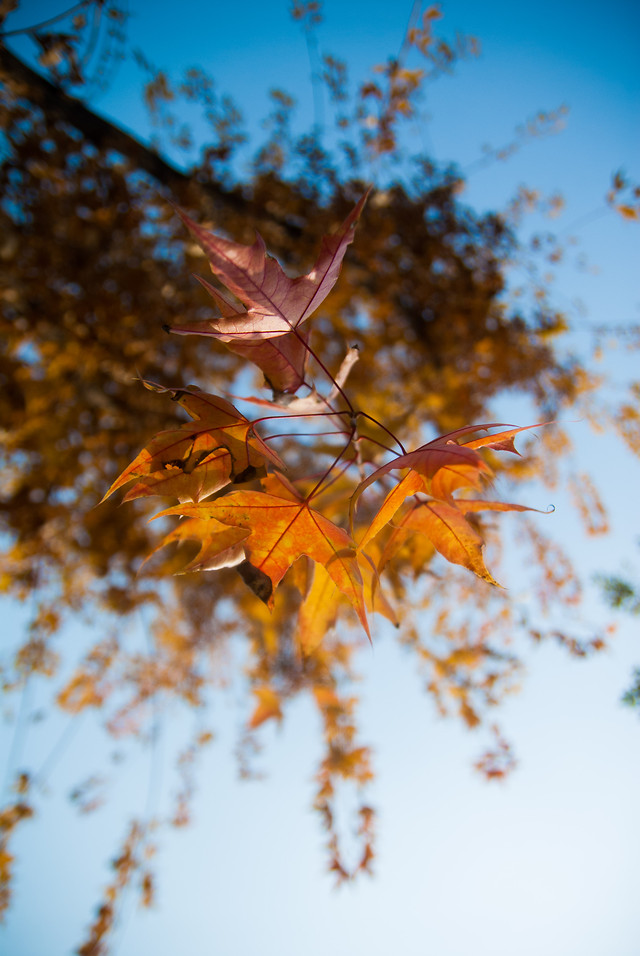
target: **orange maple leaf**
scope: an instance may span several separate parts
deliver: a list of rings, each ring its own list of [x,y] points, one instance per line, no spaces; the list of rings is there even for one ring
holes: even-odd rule
[[[124,501],[151,495],[163,495],[196,502],[209,496],[231,482],[251,478],[268,461],[284,469],[283,463],[258,435],[253,425],[227,400],[201,391],[196,387],[170,389],[150,383],[143,383],[154,390],[168,392],[195,420],[157,434],[114,482],[104,496],[103,501],[117,490],[135,479],[139,480],[124,496]]]
[[[362,550],[392,521],[408,496],[429,494],[430,500],[417,500],[396,524],[396,531],[420,531],[448,561],[465,567],[489,583],[498,584],[486,569],[482,555],[483,541],[479,533],[465,518],[465,514],[482,510],[509,511],[537,510],[512,503],[454,498],[453,492],[463,488],[480,487],[481,479],[492,476],[493,472],[475,449],[482,447],[519,454],[514,445],[514,436],[535,426],[518,427],[459,444],[455,439],[477,431],[503,425],[486,424],[465,427],[438,438],[416,450],[400,456],[379,468],[359,485],[352,498],[351,507],[352,520],[357,500],[368,485],[391,470],[408,469],[407,473],[388,494],[361,539],[358,548]]]
[[[485,566],[482,551],[484,544],[482,537],[465,518],[461,511],[455,505],[442,501],[431,500],[423,502],[416,502],[410,509],[400,524],[407,531],[416,531],[426,536],[434,546],[449,562],[463,566],[490,584],[499,586]]]
[[[247,529],[229,526],[209,516],[203,517],[194,516],[187,521],[180,522],[162,541],[152,553],[156,553],[163,547],[173,542],[182,542],[188,540],[196,541],[200,546],[194,558],[182,568],[182,573],[192,571],[217,570],[226,567],[235,567],[245,560],[245,551],[242,543],[249,533]]]
[[[299,609],[296,628],[296,640],[304,655],[309,655],[318,647],[327,633],[336,623],[341,602],[341,595],[328,573],[321,564],[314,564],[311,580]]]
[[[268,606],[273,607],[273,593],[289,568],[302,555],[306,555],[314,561],[323,565],[330,577],[354,608],[366,633],[370,637],[364,601],[362,576],[359,570],[354,543],[346,532],[309,506],[307,501],[290,497],[280,497],[262,492],[238,491],[228,493],[214,502],[178,506],[166,510],[156,517],[174,514],[199,522],[192,537],[202,538],[202,522],[212,519],[224,525],[249,531],[242,541],[247,561],[237,567],[248,584]],[[185,524],[182,536],[189,537],[189,525]],[[219,531],[216,523],[214,534]]]
[[[344,599],[329,573],[321,563],[314,563],[311,576],[298,612],[295,637],[304,655],[309,655],[318,647],[329,630],[335,626]],[[395,625],[399,626],[397,615],[380,587],[377,571],[366,555],[360,555],[359,567],[363,580],[363,589],[366,611],[380,613]]]

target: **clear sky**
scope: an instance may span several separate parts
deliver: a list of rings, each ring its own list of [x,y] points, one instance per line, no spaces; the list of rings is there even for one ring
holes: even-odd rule
[[[618,701],[640,659],[637,621],[623,619],[610,651],[590,661],[574,661],[554,645],[530,649],[524,686],[496,715],[516,749],[520,765],[505,784],[487,785],[470,769],[485,741],[436,716],[411,660],[382,628],[361,653],[362,738],[374,746],[377,780],[372,798],[379,812],[377,875],[337,892],[323,869],[322,835],[309,808],[319,743],[314,714],[302,701],[288,709],[282,727],[263,727],[262,781],[239,783],[233,751],[248,707],[238,680],[206,720],[217,736],[201,762],[192,827],[161,835],[158,906],[149,913],[130,907],[115,937],[117,956],[187,953],[197,956],[314,956],[366,952],[368,956],[638,956],[637,862],[639,853],[640,721]],[[514,2],[455,0],[443,3],[445,34],[459,30],[479,36],[483,56],[430,87],[426,108],[430,116],[414,133],[439,161],[455,161],[463,170],[481,155],[482,144],[503,145],[526,118],[565,103],[571,108],[565,132],[530,144],[509,161],[471,174],[465,198],[481,209],[500,207],[521,183],[565,193],[568,209],[556,226],[575,233],[598,274],[568,269],[558,281],[558,302],[586,304],[585,323],[639,323],[640,228],[612,215],[589,218],[600,209],[613,171],[621,167],[640,179],[640,69],[637,50],[640,16],[636,2]],[[66,955],[80,940],[109,874],[107,863],[130,815],[146,812],[151,766],[153,812],[167,808],[175,782],[171,762],[174,745],[189,738],[194,718],[176,713],[166,717],[156,751],[127,752],[105,811],[79,819],[65,798],[71,785],[92,772],[111,774],[113,749],[90,719],[82,724],[49,778],[50,797],[16,842],[18,862],[15,905],[0,936],[0,951],[12,956]],[[288,18],[288,2],[194,3],[130,0],[129,45],[143,48],[151,62],[177,70],[197,62],[210,68],[222,89],[236,97],[251,128],[266,112],[265,90],[275,85],[294,90],[307,116],[313,112],[306,47],[298,28]],[[575,423],[575,438],[585,464],[606,484],[612,503],[612,538],[577,543],[560,494],[553,529],[578,556],[586,577],[599,570],[617,571],[638,552],[637,465],[606,436],[596,440],[583,423]],[[399,48],[412,4],[326,0],[319,47],[349,60],[355,77]],[[125,65],[97,105],[142,136],[148,131],[137,99],[137,71]],[[65,725],[56,718],[43,729],[30,725],[21,756],[37,766]],[[57,12],[59,5],[43,1],[24,4],[24,14]],[[622,355],[607,366],[622,377],[633,372],[632,360]],[[34,685],[29,711],[44,705],[47,687]],[[595,626],[607,616],[595,595],[588,606]],[[64,635],[69,644],[88,640],[80,624]],[[19,634],[20,611],[6,607],[13,637]],[[0,729],[0,745],[8,752],[12,737],[8,724]]]

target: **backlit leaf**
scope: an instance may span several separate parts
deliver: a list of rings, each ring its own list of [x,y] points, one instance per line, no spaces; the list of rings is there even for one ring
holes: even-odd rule
[[[436,549],[450,562],[465,567],[490,584],[499,585],[485,567],[482,552],[483,542],[480,535],[469,523],[456,507],[444,501],[428,501],[415,504],[403,522],[404,529],[421,532],[431,541]]]
[[[203,518],[193,517],[187,521],[183,521],[164,538],[158,549],[173,542],[195,541],[200,545],[197,555],[182,568],[184,572],[192,571],[215,570],[225,567],[234,567],[246,558],[242,542],[248,535],[248,530],[241,528],[231,527],[211,517]]]
[[[186,389],[166,389],[160,386],[151,386],[154,390],[170,392],[175,401],[184,407],[195,421],[157,434],[114,482],[104,496],[103,500],[134,479],[139,481],[125,494],[124,501],[151,495],[164,495],[186,500],[198,501],[209,496],[232,481],[254,475],[267,461],[284,468],[279,458],[258,435],[253,426],[231,403],[217,396],[207,394],[194,387]]]
[[[395,469],[408,469],[407,473],[387,495],[359,543],[359,549],[364,549],[392,521],[408,496],[429,494],[433,501],[418,501],[402,520],[402,530],[421,530],[432,542],[435,548],[453,563],[460,564],[491,583],[496,583],[486,570],[481,556],[482,540],[479,534],[462,516],[466,513],[483,510],[506,511],[536,510],[513,504],[454,498],[453,492],[462,488],[479,488],[481,478],[492,476],[492,471],[474,449],[481,447],[518,454],[513,443],[515,435],[527,428],[513,428],[459,445],[455,439],[482,429],[504,426],[481,425],[464,427],[441,437],[414,451],[400,456],[378,469],[358,486],[353,496],[351,506],[352,515],[359,495],[371,482]]]
[[[367,197],[365,193],[336,233],[323,237],[321,251],[312,270],[306,275],[291,279],[284,272],[278,262],[267,254],[264,242],[259,235],[252,246],[243,245],[216,235],[200,227],[184,213],[178,210],[180,216],[208,257],[212,271],[246,308],[238,309],[230,299],[205,280],[200,279],[202,285],[213,298],[221,314],[221,318],[184,325],[169,326],[169,330],[179,334],[209,335],[225,343],[235,352],[247,358],[260,367],[275,391],[295,392],[303,382],[306,353],[306,338],[298,328],[318,308],[335,285],[347,247],[353,241],[356,225]]]
[[[330,577],[354,608],[368,636],[370,635],[364,604],[362,578],[356,558],[353,542],[347,533],[308,505],[306,501],[279,497],[261,492],[239,491],[230,493],[210,504],[181,505],[164,511],[162,515],[179,514],[191,520],[205,521],[210,518],[235,528],[249,529],[250,534],[242,541],[250,566],[269,580],[271,586],[267,592],[261,589],[259,595],[269,606],[273,606],[273,592],[295,560],[304,554],[323,565]]]

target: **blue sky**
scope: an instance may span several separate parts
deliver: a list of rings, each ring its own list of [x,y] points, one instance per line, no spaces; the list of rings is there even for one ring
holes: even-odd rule
[[[373,744],[378,777],[372,797],[379,811],[379,853],[375,878],[337,892],[324,872],[320,830],[309,807],[319,743],[315,716],[303,701],[291,707],[281,728],[265,726],[259,765],[266,779],[240,784],[233,752],[247,706],[238,680],[206,719],[217,737],[203,758],[191,828],[161,836],[159,904],[151,913],[138,913],[132,901],[115,938],[117,956],[186,952],[201,956],[350,953],[413,956],[540,956],[637,956],[637,884],[640,721],[618,701],[640,659],[637,622],[624,619],[610,651],[590,661],[572,661],[555,645],[530,649],[521,693],[509,699],[497,716],[517,751],[520,766],[505,784],[487,786],[470,769],[484,742],[436,714],[412,662],[383,629],[362,653],[363,739]],[[587,308],[583,323],[639,322],[638,272],[640,245],[638,226],[609,214],[597,218],[612,172],[621,167],[640,179],[638,8],[632,2],[474,3],[453,0],[443,5],[445,34],[459,30],[479,36],[483,54],[430,87],[425,106],[430,118],[416,126],[415,135],[439,160],[471,165],[486,142],[499,146],[531,115],[566,103],[571,109],[565,132],[529,144],[508,162],[477,171],[471,177],[464,197],[481,210],[502,206],[520,183],[565,193],[568,209],[554,227],[577,233],[581,248],[599,272],[563,271],[556,293],[563,307],[580,299]],[[21,956],[67,953],[78,943],[109,873],[106,864],[129,816],[146,808],[151,751],[127,753],[106,811],[79,820],[64,797],[79,777],[108,768],[112,746],[87,719],[51,774],[49,798],[15,843],[19,861],[15,906],[0,937],[0,949]],[[207,66],[246,113],[249,128],[265,114],[268,86],[294,89],[303,115],[313,115],[305,42],[283,3],[185,4],[180,18],[167,0],[130,0],[129,42],[161,67]],[[579,421],[573,431],[584,465],[606,485],[612,505],[612,537],[582,542],[559,492],[553,530],[578,557],[587,578],[597,570],[617,570],[637,555],[638,512],[629,505],[639,469],[607,435],[597,438]],[[320,48],[349,60],[355,77],[399,48],[412,3],[331,2],[319,32]],[[165,718],[152,802],[158,812],[169,804],[173,784],[171,749],[190,736],[193,717],[176,713]],[[138,101],[136,68],[124,66],[98,106],[144,137],[147,131]],[[57,719],[29,730],[21,756],[38,767],[65,724]],[[621,380],[634,372],[634,356],[608,359],[608,369]],[[76,624],[64,635],[69,644],[86,642],[88,630]],[[587,606],[595,625],[607,617],[595,595]],[[45,704],[47,687],[33,686],[30,710]],[[21,610],[7,607],[13,638],[19,637]],[[24,12],[56,12],[57,4],[25,3]],[[8,722],[0,731],[8,752],[11,736]]]

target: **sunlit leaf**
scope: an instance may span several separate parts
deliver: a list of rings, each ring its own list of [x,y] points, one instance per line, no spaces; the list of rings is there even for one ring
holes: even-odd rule
[[[285,468],[279,458],[258,435],[252,424],[227,400],[202,392],[194,387],[187,389],[165,389],[154,385],[154,390],[170,392],[175,401],[184,407],[195,421],[157,434],[108,489],[103,500],[136,478],[138,482],[125,494],[124,501],[151,495],[163,495],[196,502],[209,496],[231,482],[254,476],[268,462]]]
[[[279,497],[261,492],[239,491],[230,493],[211,504],[182,505],[165,511],[162,515],[179,514],[190,520],[204,521],[210,518],[235,528],[247,529],[251,532],[243,541],[248,562],[258,574],[268,579],[271,585],[265,590],[260,582],[259,595],[268,605],[273,606],[273,593],[291,565],[303,554],[322,564],[333,581],[355,609],[365,631],[369,635],[363,596],[362,577],[357,563],[353,542],[346,532],[309,506],[306,501]],[[255,578],[248,583],[256,590]]]
[[[291,280],[284,272],[278,262],[267,254],[264,242],[259,235],[252,246],[242,245],[204,230],[179,209],[179,214],[208,257],[212,271],[245,306],[245,310],[237,309],[230,299],[202,278],[200,282],[213,298],[221,314],[220,318],[189,325],[170,325],[170,331],[181,334],[209,335],[227,344],[233,351],[258,365],[274,389],[283,392],[295,392],[303,382],[306,359],[306,335],[298,329],[321,304],[336,283],[347,247],[353,241],[356,225],[367,198],[366,193],[336,232],[323,238],[321,251],[312,270],[306,275]]]

